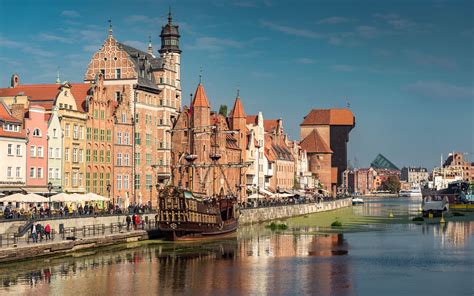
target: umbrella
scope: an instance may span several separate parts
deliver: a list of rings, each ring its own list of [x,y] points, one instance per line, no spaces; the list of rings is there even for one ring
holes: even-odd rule
[[[9,195],[2,198],[0,198],[0,201],[3,202],[24,202],[25,198],[25,195],[20,193],[14,193],[16,194]]]
[[[51,201],[54,202],[65,202],[70,201],[71,197],[70,198],[70,194],[66,193],[63,192],[63,193],[56,194],[52,196],[51,197]]]
[[[24,202],[39,203],[44,202],[48,202],[48,199],[43,196],[34,193],[30,193],[26,195],[24,195]]]
[[[109,201],[109,198],[90,192],[86,194],[85,193],[85,197],[90,201]]]

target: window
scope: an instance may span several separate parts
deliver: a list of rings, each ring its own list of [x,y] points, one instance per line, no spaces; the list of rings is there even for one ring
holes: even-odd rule
[[[117,156],[117,166],[121,166],[122,164],[122,153],[118,153]]]
[[[147,133],[146,136],[146,145],[149,146],[151,145],[151,134]]]
[[[7,154],[11,156],[12,154],[13,156],[13,144],[8,144],[7,150]]]
[[[109,142],[110,144],[111,140],[111,130],[107,130],[106,133],[106,138],[107,142]]]
[[[148,174],[146,176],[146,188],[149,188],[152,184],[152,175]]]
[[[79,128],[79,139],[82,139],[80,140],[84,139],[84,132],[83,134],[84,130],[84,128],[85,127],[81,126]]]
[[[91,140],[92,136],[92,128],[88,127],[86,132],[86,136],[87,140]]]
[[[29,177],[31,178],[35,178],[35,173],[36,171],[34,167],[30,167],[30,172]]]
[[[78,182],[76,181],[78,181],[77,176],[78,178],[78,172],[76,171],[75,170],[72,174],[72,185],[73,187],[77,187]]]
[[[117,175],[116,184],[117,190],[121,190],[122,188],[122,177],[121,175]]]
[[[54,172],[53,168],[49,168],[48,173],[48,177],[49,179],[53,179]]]
[[[101,142],[105,141],[105,130],[101,129],[100,132],[100,141],[103,141]]]
[[[73,137],[74,139],[78,139],[79,129],[78,125],[74,125],[73,128]]]
[[[38,169],[37,167],[37,178],[42,179],[43,177],[43,168],[39,167]]]
[[[82,164],[83,160],[83,149],[79,149],[79,162],[81,162]]]
[[[90,192],[90,173],[88,172],[86,172],[86,192]]]
[[[70,135],[70,124],[65,124],[65,137],[69,137]]]
[[[123,113],[121,115],[122,119],[122,123],[126,123],[127,122],[126,115],[127,114]]]
[[[57,168],[55,170],[55,179],[60,179],[60,170],[61,169]]]
[[[78,175],[78,186],[81,187],[83,186],[83,175],[84,174],[80,173]]]
[[[116,91],[115,94],[115,100],[118,101],[119,101],[121,96],[121,92],[120,91]]]
[[[93,191],[96,192],[97,192],[97,174],[95,171],[93,174]]]
[[[98,162],[98,155],[97,150],[93,150],[93,160],[94,162]]]
[[[21,167],[16,167],[16,177],[19,178],[21,177]]]
[[[36,129],[34,129],[33,134],[34,135],[32,136],[41,137],[41,132],[37,127]]]
[[[36,148],[33,144],[31,147],[30,145],[30,157],[36,157]]]
[[[104,110],[101,110],[100,113],[100,119],[104,119],[105,118],[105,114]]]
[[[65,173],[64,176],[65,186],[69,186],[69,173]]]
[[[117,134],[117,144],[122,144],[122,134],[123,133],[119,132]]]
[[[140,159],[141,161],[140,157],[141,159],[140,154],[141,153],[135,153],[135,163],[136,165],[140,165]]]
[[[109,163],[111,162],[111,152],[112,151],[108,150],[106,152],[106,162]]]
[[[121,77],[121,69],[117,68],[116,70],[115,68],[115,77],[116,79],[120,79]]]
[[[90,157],[91,157],[90,153],[90,149],[87,149],[86,152],[86,162],[90,162]]]
[[[139,144],[137,145],[141,144],[140,133],[136,132],[135,135],[135,144]]]
[[[48,154],[49,158],[53,158],[54,152],[54,150],[51,146],[49,149],[49,156]]]
[[[94,141],[98,141],[98,129],[96,128],[94,128]]]
[[[53,131],[53,138],[57,138],[58,137],[57,133],[57,129],[54,128]]]
[[[12,167],[7,167],[7,176],[8,178],[12,178]]]
[[[98,113],[99,115],[98,111],[99,110],[94,110],[93,114],[93,118],[96,119],[98,119],[99,116]]]
[[[105,76],[106,74],[105,69],[100,69],[100,72],[103,76],[105,80]]]
[[[146,165],[151,165],[151,154],[150,153],[146,153]]]
[[[77,148],[73,148],[73,162],[78,162],[78,150]]]
[[[55,158],[59,159],[61,157],[60,148],[56,148],[55,151]]]
[[[65,151],[65,161],[69,161],[69,148],[66,148]]]
[[[124,133],[124,144],[128,145],[130,142],[129,135],[128,131],[127,133]]]
[[[21,156],[22,154],[22,152],[21,145],[17,145],[16,148],[16,154],[17,156]]]
[[[123,188],[124,190],[128,190],[129,188],[129,175],[124,175],[123,178]]]
[[[135,189],[140,189],[140,174],[136,174],[135,176],[135,180],[134,185]]]
[[[124,157],[124,164],[125,166],[129,166],[129,155],[128,153],[123,155]]]
[[[41,158],[42,158],[44,157],[43,148],[42,146],[38,146],[37,149],[37,156]]]
[[[104,152],[102,149],[100,152],[100,162],[104,163],[103,162],[105,161],[104,156]]]

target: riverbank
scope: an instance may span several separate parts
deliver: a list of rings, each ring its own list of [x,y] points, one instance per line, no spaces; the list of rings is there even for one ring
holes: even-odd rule
[[[139,241],[148,240],[149,238],[148,232],[144,230],[136,230],[128,232],[111,234],[99,236],[82,238],[73,240],[66,240],[46,242],[34,244],[34,243],[14,245],[6,248],[0,249],[0,263],[25,260],[34,258],[38,258],[46,256],[63,255],[79,251],[104,247],[120,244]]]

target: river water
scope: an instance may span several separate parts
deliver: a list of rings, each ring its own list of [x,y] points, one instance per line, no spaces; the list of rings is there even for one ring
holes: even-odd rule
[[[410,223],[410,219],[417,214],[419,203],[408,199],[390,199],[372,198],[363,205],[337,211],[289,219],[283,222],[290,227],[281,231],[273,231],[263,225],[242,227],[235,236],[224,240],[194,243],[179,243],[165,242],[137,243],[89,252],[78,253],[70,257],[41,259],[0,266],[0,295],[168,295],[172,294],[199,295],[474,295],[474,220],[472,216],[448,217],[446,225],[434,221],[418,224]],[[329,227],[330,223],[336,220],[342,221],[342,227]],[[390,211],[394,217],[389,219]]]

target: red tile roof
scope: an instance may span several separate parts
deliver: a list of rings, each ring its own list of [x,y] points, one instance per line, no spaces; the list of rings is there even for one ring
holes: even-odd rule
[[[14,96],[19,95],[25,95],[29,97],[33,101],[40,100],[38,101],[50,100],[54,100],[58,92],[60,85],[58,84],[36,84],[34,85],[19,85],[13,88],[0,88],[0,97]]]
[[[71,84],[71,92],[75,99],[78,110],[82,112],[86,112],[86,101],[87,97],[90,93],[91,88],[91,84],[89,83],[73,83],[75,84]]]
[[[301,125],[350,125],[350,126],[354,125],[354,116],[352,112],[348,109],[312,109],[308,115],[304,117],[304,119]]]
[[[302,149],[306,150],[307,153],[331,153],[333,152],[329,147],[328,145],[323,139],[319,133],[315,128],[307,137],[303,139],[300,145],[301,145]]]
[[[249,124],[257,124],[257,120],[258,116],[256,115],[250,115],[246,116],[246,123]]]
[[[0,120],[6,121],[9,122],[21,123],[21,120],[17,119],[18,118],[13,117],[9,109],[1,99],[0,102]],[[0,128],[1,130],[1,126]]]
[[[201,83],[199,83],[194,96],[194,97],[191,108],[192,107],[210,107],[209,102],[206,95],[205,91]]]
[[[274,130],[278,125],[278,120],[274,119],[270,120],[264,120],[264,128],[265,132],[270,132]]]
[[[240,97],[237,97],[234,103],[234,106],[230,114],[229,115],[230,118],[246,118],[246,114],[245,114],[244,110]]]

